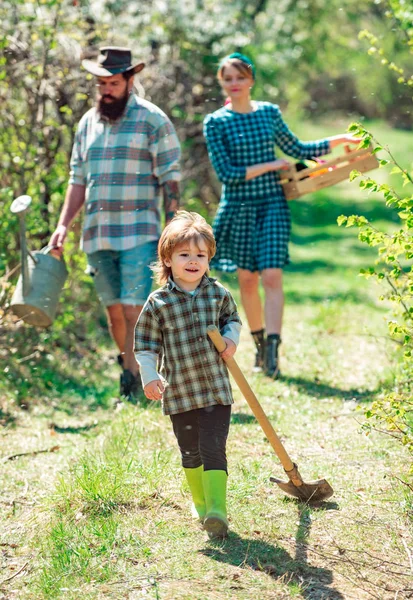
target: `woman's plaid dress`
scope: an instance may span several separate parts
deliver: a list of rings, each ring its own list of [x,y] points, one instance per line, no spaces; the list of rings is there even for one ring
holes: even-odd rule
[[[217,252],[211,266],[224,271],[232,272],[239,268],[255,272],[271,268],[283,268],[289,261],[288,248],[291,226],[290,212],[280,183],[278,172],[270,172],[250,180],[245,180],[247,167],[276,160],[275,146],[279,146],[284,153],[298,159],[308,159],[326,154],[330,151],[329,141],[325,139],[309,142],[301,142],[289,129],[283,120],[279,107],[268,102],[254,102],[254,110],[249,113],[238,113],[224,107],[207,116],[204,122],[204,132],[211,161],[219,179],[223,184],[221,199],[214,224],[214,232],[217,243]]]

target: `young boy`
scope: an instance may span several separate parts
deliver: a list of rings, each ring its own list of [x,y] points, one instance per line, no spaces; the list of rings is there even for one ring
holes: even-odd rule
[[[162,233],[158,246],[158,262],[154,270],[162,287],[150,295],[137,322],[135,333],[135,350],[146,398],[153,400],[162,400],[163,413],[170,416],[181,454],[182,464],[191,493],[196,513],[210,537],[226,537],[228,528],[226,505],[227,466],[226,448],[233,398],[227,370],[223,358],[231,357],[235,353],[239,338],[241,323],[234,300],[226,289],[214,279],[208,276],[209,262],[215,254],[215,242],[212,229],[200,215],[180,210]],[[219,355],[207,335],[208,325],[217,325],[226,342],[227,348]],[[161,364],[159,374],[157,368],[159,360]]]

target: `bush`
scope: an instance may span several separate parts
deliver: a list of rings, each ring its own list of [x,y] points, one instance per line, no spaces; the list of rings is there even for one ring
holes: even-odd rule
[[[377,248],[378,257],[375,266],[360,271],[365,278],[374,278],[387,286],[379,299],[390,301],[393,306],[392,318],[388,320],[389,335],[399,346],[402,354],[400,364],[397,370],[393,389],[374,402],[365,413],[367,421],[364,425],[365,430],[375,429],[391,436],[399,443],[406,447],[413,457],[413,281],[413,186],[413,180],[409,172],[398,164],[391,151],[378,143],[370,132],[357,122],[349,126],[349,131],[363,138],[360,146],[367,147],[373,143],[373,153],[386,151],[387,157],[380,160],[380,166],[392,166],[392,172],[400,177],[400,189],[396,189],[387,184],[381,184],[369,177],[353,171],[350,176],[351,180],[361,176],[360,188],[370,193],[375,192],[382,194],[387,205],[395,208],[401,220],[400,226],[390,233],[379,230],[363,216],[355,215],[338,217],[338,223],[347,227],[355,226],[359,227],[359,239],[370,246]],[[408,473],[413,476],[413,465]]]

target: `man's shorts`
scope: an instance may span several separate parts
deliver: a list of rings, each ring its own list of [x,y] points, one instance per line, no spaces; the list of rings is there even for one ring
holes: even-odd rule
[[[88,265],[86,272],[93,277],[98,296],[103,305],[107,307],[116,304],[120,304],[136,306],[143,306],[151,290],[153,276],[149,265],[156,260],[157,241],[145,243],[129,250],[118,251],[110,250],[103,250],[87,255]]]

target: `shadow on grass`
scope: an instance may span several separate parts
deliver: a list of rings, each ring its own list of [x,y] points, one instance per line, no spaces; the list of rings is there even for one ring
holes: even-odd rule
[[[52,429],[57,433],[66,434],[81,434],[90,432],[93,429],[97,427],[98,423],[94,423],[89,425],[79,426],[75,427],[75,426],[62,427],[55,423],[52,423],[48,426]]]
[[[0,407],[0,426],[7,427],[12,427],[16,425],[16,417],[6,411],[3,411]]]
[[[96,384],[88,379],[87,374],[79,372],[81,364],[71,363],[73,374],[69,374],[66,366],[40,359],[36,363],[36,372],[26,373],[26,369],[21,369],[18,364],[9,367],[8,376],[10,387],[14,391],[18,405],[22,408],[30,408],[31,404],[36,404],[46,397],[55,401],[59,401],[59,410],[70,415],[74,414],[79,406],[90,411],[94,411],[100,408],[108,409],[111,405],[110,399],[117,390],[114,386],[114,382],[109,379],[100,379]],[[36,381],[37,377],[41,380]]]
[[[293,223],[304,226],[309,226],[324,227],[330,225],[336,225],[338,217],[343,214],[348,215],[357,214],[365,216],[371,222],[386,221],[389,223],[399,223],[400,221],[397,211],[385,205],[385,201],[382,198],[366,200],[364,197],[360,202],[352,198],[345,199],[342,195],[338,197],[333,195],[331,189],[320,191],[307,200],[297,200],[289,202]],[[339,231],[345,231],[337,226],[338,235],[342,236]]]
[[[316,380],[310,380],[300,377],[295,377],[282,375],[281,381],[286,384],[295,386],[300,392],[312,397],[320,399],[333,397],[343,400],[354,400],[358,402],[369,402],[373,400],[376,394],[382,391],[382,389],[370,390],[361,390],[353,388],[349,390],[345,390],[322,383]]]
[[[386,308],[379,305],[366,295],[353,290],[343,292],[331,293],[321,288],[318,294],[312,289],[310,293],[302,290],[286,290],[285,294],[286,304],[299,304],[304,305],[307,303],[319,303],[327,301],[335,301],[352,304],[357,304],[372,308],[376,311],[381,310],[384,312]]]
[[[311,526],[311,513],[315,510],[334,510],[338,508],[337,504],[333,502],[321,504],[319,508],[313,508],[305,504],[294,501],[297,505],[298,515],[298,526],[295,538],[295,556],[290,555],[285,549],[278,545],[273,545],[263,540],[255,538],[244,538],[231,531],[227,540],[221,541],[210,540],[210,547],[206,548],[200,552],[216,561],[234,565],[239,568],[247,568],[265,573],[281,584],[293,588],[295,593],[299,587],[300,597],[310,600],[344,600],[344,596],[332,587],[333,573],[329,569],[311,566],[308,562],[308,542]],[[234,583],[234,591],[238,587]]]
[[[252,415],[247,414],[243,413],[232,413],[231,418],[231,425],[238,425],[245,424],[256,423],[256,418]]]
[[[316,260],[295,262],[291,262],[285,269],[285,272],[292,273],[306,273],[310,274],[316,271],[321,270],[331,272],[339,269],[335,263],[324,260]]]
[[[102,377],[102,371],[107,370],[107,365],[102,366],[102,357],[96,347],[87,344],[83,339],[68,335],[60,340],[49,339],[44,336],[53,335],[26,326],[16,327],[12,322],[1,330],[5,335],[4,348],[8,351],[0,357],[0,371],[3,375],[2,383],[5,390],[18,407],[22,409],[30,409],[32,405],[38,405],[47,400],[47,404],[59,402],[59,409],[71,415],[80,407],[92,411],[101,408],[109,408],[112,404],[111,399],[117,391],[117,383],[108,377]]]

